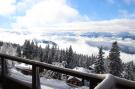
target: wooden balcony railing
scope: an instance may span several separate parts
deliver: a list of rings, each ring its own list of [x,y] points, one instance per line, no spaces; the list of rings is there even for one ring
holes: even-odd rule
[[[32,83],[30,88],[35,89],[39,89],[40,87],[39,74],[38,72],[39,68],[44,68],[48,70],[50,70],[64,74],[73,76],[81,78],[84,80],[86,80],[90,81],[89,88],[90,89],[117,89],[115,88],[120,89],[135,89],[135,82],[133,81],[131,81],[124,79],[119,78],[114,76],[110,74],[92,74],[92,73],[90,74],[74,71],[70,69],[65,68],[61,68],[54,66],[50,64],[45,63],[31,60],[17,57],[4,54],[0,54],[1,62],[1,73],[2,85],[8,85],[7,81],[4,80],[8,78],[8,77],[6,69],[6,60],[18,61],[19,62],[25,63],[31,65],[32,65]],[[5,89],[4,86],[3,87],[3,89]],[[16,82],[19,83],[19,82],[20,81]]]

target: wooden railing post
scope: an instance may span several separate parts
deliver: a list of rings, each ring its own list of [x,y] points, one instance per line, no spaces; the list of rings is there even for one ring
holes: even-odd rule
[[[3,80],[5,72],[4,69],[5,71],[4,67],[5,63],[4,62],[4,58],[1,58],[1,70],[2,82],[4,79]]]
[[[7,75],[8,71],[7,64],[6,60],[2,57],[1,58],[1,70],[2,82],[2,88],[4,89],[5,81],[5,76]]]
[[[85,83],[83,82],[85,82],[83,77],[82,79],[82,85],[84,86]]]
[[[39,69],[39,67],[37,67],[34,65],[32,65],[32,89],[41,89],[40,82]]]
[[[93,79],[91,79],[89,85],[89,89],[94,89],[96,87],[97,83],[97,81]]]

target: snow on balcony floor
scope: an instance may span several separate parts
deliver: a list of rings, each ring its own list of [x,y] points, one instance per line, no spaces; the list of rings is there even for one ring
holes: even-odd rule
[[[71,89],[71,87],[69,86],[63,81],[52,79],[47,79],[43,77],[40,78],[41,88],[44,89]],[[30,83],[32,82],[32,76],[25,75],[13,68],[14,69],[9,70],[11,71],[10,76],[16,79],[18,79],[22,81],[24,81]]]

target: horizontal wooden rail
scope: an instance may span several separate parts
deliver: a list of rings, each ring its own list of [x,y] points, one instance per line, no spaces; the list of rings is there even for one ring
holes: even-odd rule
[[[88,80],[95,79],[99,80],[100,81],[104,79],[105,77],[105,76],[98,74],[92,74],[94,73],[89,74],[76,71],[70,69],[57,67],[53,65],[41,62],[28,59],[26,59],[18,57],[8,55],[4,54],[0,54],[0,57],[3,58],[8,59],[14,61],[22,62],[27,64],[34,65],[38,67],[43,68],[57,72],[65,74],[74,76]]]
[[[135,81],[132,81],[125,79],[114,76],[115,77],[116,87],[118,87],[118,89],[135,89]]]

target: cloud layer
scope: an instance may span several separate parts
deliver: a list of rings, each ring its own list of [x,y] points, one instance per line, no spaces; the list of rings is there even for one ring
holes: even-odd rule
[[[86,20],[86,17],[85,16],[81,16],[77,10],[68,5],[66,0],[41,0],[41,1],[37,3],[30,8],[32,9],[26,10],[26,12],[25,16],[21,16],[17,17],[16,21],[13,25],[13,27],[20,28],[26,28],[30,29],[33,28],[39,28],[37,27],[43,28],[50,27],[54,26],[58,24],[65,23],[75,22],[77,21]]]
[[[28,31],[51,31],[49,30],[54,31],[58,30],[63,31],[67,30],[72,31],[70,30],[79,31],[135,31],[135,19],[131,19],[135,16],[134,12],[133,14],[129,14],[128,12],[124,10],[120,10],[119,13],[121,18],[112,19],[110,20],[94,21],[86,15],[84,14],[85,15],[80,14],[79,10],[75,9],[68,1],[70,0],[18,0],[0,0],[0,16],[7,16],[7,17],[12,14],[15,14],[12,16],[16,19],[11,23],[10,22],[11,28],[9,29],[16,30],[20,30],[24,29]],[[125,3],[134,3],[135,1],[135,0],[124,0]],[[114,3],[116,3],[116,1],[114,0],[105,0],[113,4]]]
[[[14,0],[0,0],[0,15],[5,16],[3,15],[8,15],[14,13],[16,10],[15,3],[17,2]]]

